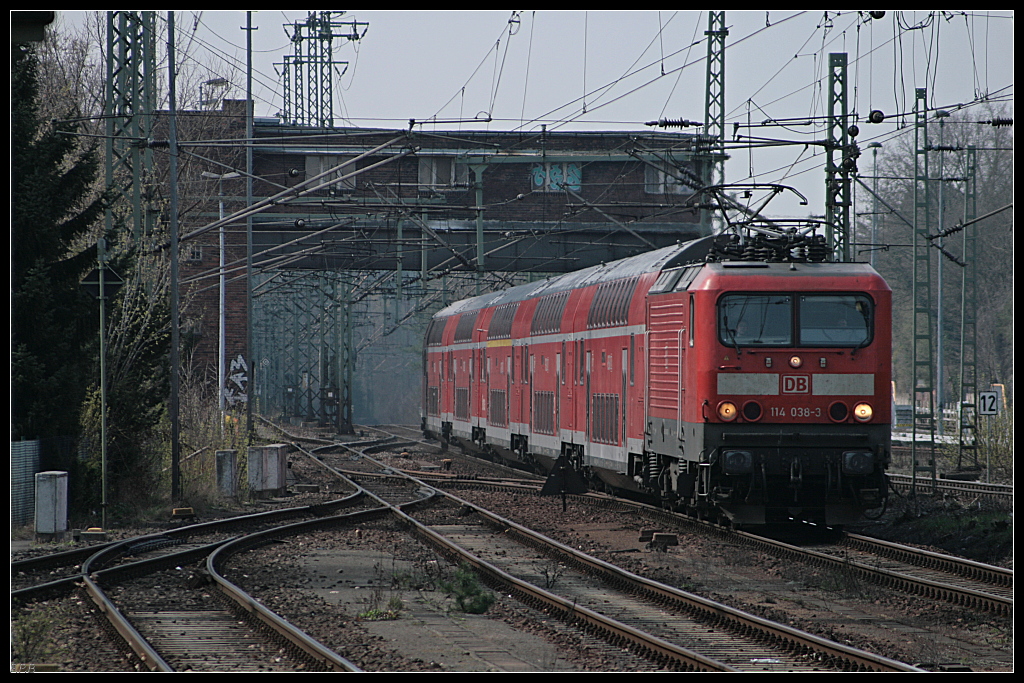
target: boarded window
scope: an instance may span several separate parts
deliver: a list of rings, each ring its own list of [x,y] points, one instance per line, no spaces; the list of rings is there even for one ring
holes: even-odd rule
[[[469,184],[469,168],[467,164],[457,162],[454,157],[431,156],[419,156],[418,161],[418,183],[421,190],[429,190],[448,189],[456,187],[467,188]]]
[[[553,162],[535,164],[531,168],[531,188],[536,191],[547,192],[561,192],[567,190],[579,193],[582,187],[582,168],[578,163],[570,162],[561,163]]]
[[[337,191],[351,191],[355,189],[358,176],[342,179],[343,177],[352,173],[358,169],[351,157],[328,155],[306,155],[305,160],[306,181],[331,170],[330,174],[320,179],[315,185],[319,185],[330,182],[329,186],[320,189],[326,193]]]
[[[662,161],[645,165],[645,192],[649,194],[691,194],[696,187],[703,185],[688,165],[681,164],[677,165]]]

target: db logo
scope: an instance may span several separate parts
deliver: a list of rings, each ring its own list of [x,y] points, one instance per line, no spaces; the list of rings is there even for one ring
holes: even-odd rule
[[[784,375],[781,377],[782,385],[782,393],[787,394],[804,394],[809,393],[809,375]]]

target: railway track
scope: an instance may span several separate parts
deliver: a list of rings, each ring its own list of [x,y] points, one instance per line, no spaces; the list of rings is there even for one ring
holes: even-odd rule
[[[723,528],[622,499],[613,499],[604,504],[620,506],[623,510],[704,533],[715,533],[737,542],[789,560],[794,560],[816,567],[828,567],[888,588],[960,605],[972,610],[1010,616],[1013,609],[1013,571],[964,559],[852,534],[843,534],[841,543],[820,544],[813,546],[796,545],[757,535]],[[497,482],[460,483],[461,486],[502,486]],[[394,430],[397,436],[407,438],[412,430],[404,428]],[[596,496],[590,496],[591,500],[605,500]],[[393,425],[381,428],[391,430]]]
[[[529,605],[566,620],[651,659],[666,669],[719,671],[820,670],[915,670],[907,665],[839,645],[645,579],[571,549],[447,493],[447,514],[440,514],[437,507],[408,509],[395,514],[422,540],[451,561],[469,564],[492,585]],[[536,566],[574,566],[561,591],[536,585],[543,582]],[[392,475],[392,468],[365,458],[357,473],[352,467],[344,474],[373,479],[375,488]],[[396,488],[394,484],[382,495],[389,496]],[[426,486],[413,479],[415,486]]]
[[[359,495],[337,493],[331,501],[324,497],[313,504],[288,507],[280,505],[270,510],[184,526],[159,533],[84,547],[65,552],[12,561],[11,566],[12,585],[11,598],[14,603],[25,603],[66,594],[74,590],[82,574],[97,568],[109,569],[114,564],[130,564],[144,557],[150,557],[186,545],[193,547],[205,546],[234,535],[238,529],[245,528],[252,530],[304,517],[315,518],[360,504]]]
[[[730,608],[636,576],[571,549],[492,514],[473,507],[486,524],[434,525],[429,527],[487,563],[482,567],[497,582],[498,571],[532,585],[527,598],[545,610],[557,610],[596,629],[603,630],[611,641],[628,641],[641,652],[650,652],[670,668],[727,671],[911,670],[897,663],[839,648],[836,644],[744,614]],[[501,588],[528,592],[520,584],[501,576]],[[551,585],[541,592],[536,584]],[[676,650],[660,643],[675,644]]]
[[[990,612],[1006,617],[1013,615],[1013,571],[1002,568],[846,533],[840,543],[799,546],[743,532],[731,532],[732,536],[751,546],[783,558],[796,560],[810,566],[825,567],[893,589],[955,604],[981,612]]]
[[[339,509],[356,505],[355,499],[374,509],[373,515],[399,520],[402,528],[411,529],[438,553],[455,562],[467,562],[504,592],[519,597],[524,603],[560,616],[590,633],[598,634],[616,644],[632,642],[628,647],[664,668],[691,670],[796,670],[798,665],[835,670],[882,670],[890,664],[882,658],[871,659],[866,663],[842,654],[814,650],[816,646],[787,635],[753,635],[747,645],[733,643],[717,651],[712,640],[732,638],[735,631],[754,632],[755,626],[739,621],[722,627],[722,634],[710,639],[706,636],[693,642],[693,648],[678,644],[686,639],[676,631],[644,627],[655,608],[653,604],[677,600],[678,596],[666,597],[650,586],[619,587],[626,579],[610,574],[616,568],[590,564],[593,559],[557,555],[557,544],[528,537],[528,530],[511,532],[510,521],[488,515],[465,501],[436,503],[438,496],[429,493],[426,482],[402,478],[395,460],[406,460],[417,469],[424,469],[420,454],[405,446],[411,453],[391,459],[390,464],[376,463],[364,455],[338,454],[336,444],[324,446],[308,453],[308,462],[301,465],[304,479],[316,477],[315,471],[335,468],[356,479],[374,494],[353,494],[342,504],[332,504],[329,509],[321,506],[305,521],[282,528],[278,522],[265,531],[266,538],[258,541],[259,535],[246,534],[247,540],[216,544],[234,548],[218,556],[226,557],[266,543],[282,534],[300,533],[299,527],[322,528],[327,517],[333,525]],[[148,638],[162,642],[159,647],[173,653],[175,629],[213,634],[216,623],[227,625],[230,619],[217,610],[185,604],[133,610],[135,624],[123,639],[144,641]],[[288,636],[277,635],[265,648],[271,664],[264,659],[254,663],[219,661],[215,666],[226,668],[295,667],[301,670],[335,667],[324,663],[324,652],[314,647],[314,655],[298,655],[294,660]],[[257,600],[246,596],[227,579],[214,579],[217,592],[234,600],[242,614],[259,625],[257,631],[274,628],[263,620],[275,622],[275,615],[259,616],[261,605]],[[656,622],[668,624],[687,611],[707,612],[720,621],[724,606],[715,604],[685,607],[680,603]],[[130,574],[135,571],[129,561],[124,568],[113,567],[97,570],[98,564],[83,564],[82,570],[114,585],[123,583],[116,573]],[[625,618],[607,621],[598,609],[585,609],[585,600],[599,595],[596,607],[614,604],[623,615],[631,609],[637,616],[633,622]],[[953,570],[972,577],[973,581],[1009,583],[1009,605],[1012,610],[1012,571],[1002,578],[976,578],[987,574],[982,566]],[[564,596],[554,595],[542,586],[557,571],[561,571],[559,582],[572,589]],[[194,669],[202,665],[170,654],[171,667]],[[325,491],[347,488],[331,473],[321,486]],[[453,477],[446,477],[427,463],[426,469],[446,486],[453,486]],[[404,512],[369,501],[375,496],[406,507]],[[841,561],[850,567],[853,546],[868,542],[852,539]],[[163,660],[155,648],[140,655],[140,659],[152,663]],[[782,649],[760,650],[763,639],[785,643]],[[213,577],[225,560],[209,559],[207,572]],[[389,445],[378,439],[362,443],[361,447],[385,448]],[[486,482],[478,478],[472,485],[490,487],[504,485],[496,479]],[[623,501],[597,497],[606,505],[629,505]],[[573,567],[565,570],[549,570],[547,576],[537,567]],[[222,653],[232,648],[224,642],[211,648]],[[210,555],[210,550],[197,543],[193,551]],[[183,619],[196,620],[186,630],[180,627]],[[723,652],[746,654],[729,661]],[[523,540],[509,546],[510,539],[521,535]],[[498,539],[479,546],[480,540],[487,537]],[[457,536],[459,543],[445,540],[445,536]],[[62,559],[65,564],[78,561],[69,556]],[[600,587],[594,583],[594,575],[602,577]],[[211,645],[223,636],[210,635]],[[885,552],[901,554],[899,549],[887,548]],[[930,558],[928,562],[942,564],[941,558]],[[477,521],[473,525],[467,524],[467,515]],[[485,528],[499,528],[497,536]],[[865,564],[879,565],[878,560],[868,560]],[[212,652],[206,660],[211,662],[217,659]],[[472,546],[474,552],[458,546]],[[696,627],[707,632],[708,625]],[[81,577],[72,570],[72,578]],[[624,607],[636,600],[634,607]],[[184,563],[183,558],[171,562]],[[655,510],[654,515],[666,514]],[[26,594],[18,599],[29,599]]]
[[[247,628],[236,612],[251,613],[252,601],[243,594],[235,593],[235,612],[211,601],[209,593],[200,590],[200,585],[185,586],[182,569],[202,560],[234,538],[227,533],[241,527],[278,529],[282,522],[302,517],[315,523],[357,502],[359,496],[348,495],[326,504],[276,510],[186,527],[165,533],[106,544],[76,553],[34,559],[24,564],[25,568],[72,567],[68,576],[12,591],[12,604],[24,604],[73,591],[80,585],[105,619],[109,634],[131,652],[141,667],[154,671],[213,670],[245,670],[249,671],[331,669],[354,670],[350,663],[327,650],[284,621],[269,616],[260,629]],[[86,556],[79,565],[71,565]]]
[[[916,489],[923,495],[939,494],[968,496],[976,498],[983,498],[1007,505],[1012,504],[1013,496],[1013,487],[1007,485],[949,479],[936,479],[934,492],[932,488],[932,479],[917,477]],[[902,493],[911,491],[913,484],[913,476],[895,473],[888,473],[890,487]]]
[[[147,668],[154,671],[268,671],[321,670],[357,671],[356,667],[273,613],[259,607],[254,599],[229,585],[210,568],[214,557],[224,548],[281,533],[283,528],[326,524],[339,517],[313,515],[311,519],[285,526],[271,525],[264,530],[214,544],[166,554],[101,570],[95,566],[104,563],[104,555],[115,556],[119,548],[115,546],[92,558],[83,565],[83,579],[90,597],[124,641]],[[183,580],[182,568],[204,559],[208,567],[208,574],[196,573]],[[224,599],[219,602],[212,599],[205,577],[209,577]],[[116,599],[108,592],[116,590]]]

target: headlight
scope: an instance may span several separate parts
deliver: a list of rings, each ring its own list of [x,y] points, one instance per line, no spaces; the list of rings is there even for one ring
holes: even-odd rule
[[[717,414],[722,421],[729,422],[733,421],[737,415],[737,408],[734,403],[726,401],[719,404]]]
[[[834,422],[840,423],[846,421],[849,414],[846,404],[840,401],[836,401],[829,406],[828,411],[829,418]]]
[[[854,408],[853,413],[856,420],[860,422],[866,422],[872,419],[873,413],[872,407],[866,403],[858,403]]]
[[[727,450],[722,453],[721,461],[724,473],[732,475],[739,474],[747,474],[753,471],[753,457],[750,451]]]
[[[746,421],[753,422],[760,420],[763,414],[761,406],[757,401],[751,400],[744,403],[742,410],[743,416]]]
[[[843,453],[843,472],[848,475],[863,475],[870,474],[874,468],[874,454],[870,451],[847,451]]]

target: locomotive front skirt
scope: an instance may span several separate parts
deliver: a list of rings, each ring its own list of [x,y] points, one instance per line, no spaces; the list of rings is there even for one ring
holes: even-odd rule
[[[852,522],[883,505],[887,492],[885,471],[890,459],[891,385],[891,290],[868,264],[741,261],[706,262],[712,238],[707,238],[462,301],[436,313],[427,331],[424,364],[424,430],[444,440],[547,471],[561,455],[595,482],[611,488],[654,495],[666,505],[747,525],[804,520],[836,525]]]

